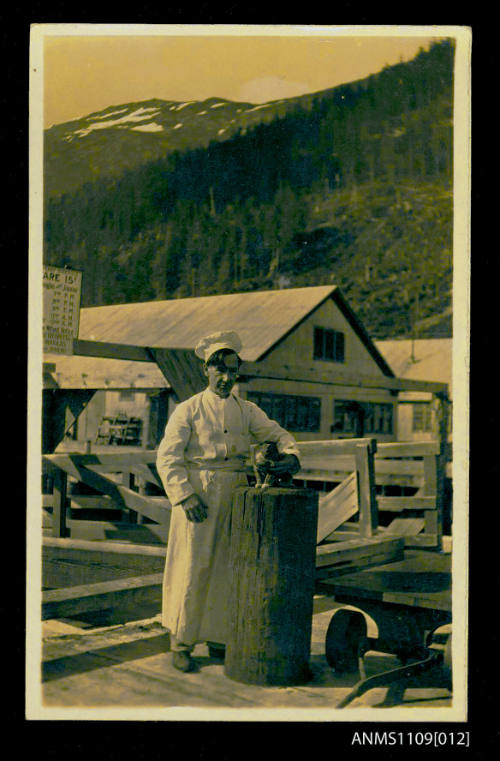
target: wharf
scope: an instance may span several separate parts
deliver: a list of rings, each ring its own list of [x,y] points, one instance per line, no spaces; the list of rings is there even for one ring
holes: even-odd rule
[[[144,608],[136,610],[135,621],[125,612],[120,620],[119,612],[95,614],[92,621],[48,620],[43,623],[42,706],[49,708],[134,709],[183,707],[191,709],[334,709],[349,694],[360,675],[336,675],[325,659],[325,636],[333,611],[345,604],[334,600],[335,586],[344,597],[350,586],[359,591],[359,579],[366,575],[372,588],[377,570],[381,579],[386,574],[393,584],[399,565],[407,584],[410,578],[402,564],[391,564],[340,577],[333,581],[328,593],[315,595],[310,662],[313,679],[305,685],[289,687],[266,687],[239,683],[226,677],[221,662],[209,658],[206,645],[198,644],[193,654],[199,670],[186,674],[177,673],[170,662],[168,633],[161,627],[160,616]],[[453,695],[442,684],[439,673],[428,671],[403,682],[373,689],[352,701],[341,713],[347,719],[349,710],[357,708],[451,708]],[[370,650],[364,656],[366,677],[398,667],[401,663],[394,655]],[[435,580],[444,578],[439,574],[425,577],[433,579],[434,586],[429,592],[430,596],[443,593],[435,588]],[[415,592],[410,589],[408,605],[420,604],[415,600]],[[425,553],[433,566],[438,562],[437,555]],[[411,574],[415,573],[415,553],[411,553]],[[440,566],[449,561],[449,556],[441,555]],[[404,590],[399,588],[397,602],[401,603]],[[450,631],[451,625],[446,623],[441,630]],[[419,594],[425,598],[425,588]]]

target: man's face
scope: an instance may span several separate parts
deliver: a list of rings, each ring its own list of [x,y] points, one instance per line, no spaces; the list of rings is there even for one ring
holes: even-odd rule
[[[228,397],[238,377],[238,368],[239,364],[237,355],[234,352],[222,358],[217,364],[204,364],[204,371],[208,378],[209,386],[211,391],[222,398]]]

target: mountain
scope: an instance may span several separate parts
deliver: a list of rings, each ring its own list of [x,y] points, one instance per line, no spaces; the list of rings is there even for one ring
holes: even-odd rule
[[[151,101],[114,106],[81,119],[49,129],[46,134],[45,262],[83,270],[83,306],[332,283],[340,286],[374,338],[442,335],[450,326],[452,276],[453,182],[453,43],[445,40],[418,54],[413,61],[397,64],[365,79],[306,96],[254,106],[212,98],[202,103]]]
[[[307,95],[300,98],[274,101],[262,104],[229,101],[221,98],[210,98],[203,101],[167,101],[155,99],[112,106],[79,119],[50,127],[44,134],[44,179],[46,196],[51,197],[74,191],[86,183],[98,178],[117,177],[125,171],[165,156],[169,153],[208,146],[211,141],[224,141],[237,134],[245,135],[247,130],[253,126],[282,116],[298,107],[306,107],[313,96]]]

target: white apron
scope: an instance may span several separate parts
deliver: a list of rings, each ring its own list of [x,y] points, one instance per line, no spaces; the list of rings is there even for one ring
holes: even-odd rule
[[[231,502],[234,488],[247,484],[246,474],[221,470],[196,470],[189,468],[189,481],[208,509],[208,518],[200,523],[189,522],[181,505],[173,505],[167,549],[163,589],[162,625],[170,631],[178,641],[188,644],[209,641],[225,644],[226,639],[230,575],[229,563]]]
[[[233,395],[223,400],[207,389],[179,404],[170,417],[157,456],[157,467],[172,508],[171,521],[168,539],[163,589],[162,623],[178,641],[187,645],[208,641],[224,644],[226,640],[230,571],[229,567],[231,502],[234,488],[248,483],[243,467],[253,441],[276,440],[280,452],[299,454],[294,438],[254,404]],[[194,492],[208,508],[208,518],[199,524],[188,520],[180,503]]]

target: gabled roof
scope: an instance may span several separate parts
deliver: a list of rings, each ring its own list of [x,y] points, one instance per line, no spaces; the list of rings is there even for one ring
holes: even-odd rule
[[[453,338],[436,338],[434,339],[418,339],[382,340],[374,342],[378,349],[385,358],[397,377],[420,380],[434,381],[447,383],[451,394],[452,384],[452,352]]]
[[[81,310],[79,339],[168,348],[194,348],[201,337],[216,331],[227,329],[235,330],[243,341],[242,360],[256,361],[291,329],[335,290],[335,286],[316,287],[219,295],[84,308]]]
[[[357,318],[347,305],[336,285],[251,292],[83,308],[81,312],[79,338],[85,340],[174,349],[178,348],[193,349],[201,337],[216,331],[227,329],[235,330],[240,336],[243,344],[241,358],[247,361],[256,361],[260,359],[326,300],[332,297],[385,374],[393,374]]]

